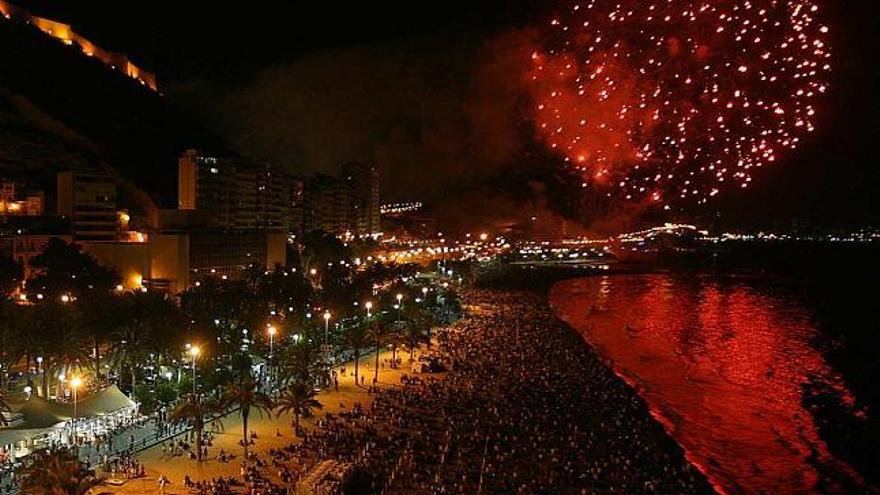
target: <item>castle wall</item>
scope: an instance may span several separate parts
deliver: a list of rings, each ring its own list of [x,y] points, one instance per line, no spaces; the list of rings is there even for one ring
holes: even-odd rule
[[[139,67],[130,61],[125,54],[102,49],[84,37],[75,32],[71,25],[34,15],[27,10],[5,1],[0,0],[0,15],[9,21],[31,24],[50,36],[59,40],[66,45],[77,45],[85,55],[99,60],[113,69],[126,75],[138,81],[143,85],[154,91],[158,91],[156,75]]]

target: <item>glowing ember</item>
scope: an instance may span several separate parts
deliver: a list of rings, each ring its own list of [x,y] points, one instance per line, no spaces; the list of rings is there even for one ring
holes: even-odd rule
[[[704,203],[725,188],[748,186],[756,169],[772,163],[799,145],[802,136],[814,130],[816,115],[815,101],[827,91],[831,52],[825,40],[829,29],[817,20],[818,5],[806,0],[655,0],[584,0],[550,22],[550,31],[540,50],[532,54],[532,87],[538,131],[549,147],[584,174],[584,187],[595,186],[609,197],[648,201],[665,206],[685,202]]]

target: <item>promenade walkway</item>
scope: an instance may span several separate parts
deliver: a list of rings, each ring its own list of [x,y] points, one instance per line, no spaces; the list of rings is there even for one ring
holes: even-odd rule
[[[165,490],[166,495],[191,493],[184,488],[184,477],[188,475],[194,481],[233,476],[240,477],[240,465],[243,459],[243,448],[239,443],[242,437],[242,426],[239,412],[235,411],[222,418],[223,431],[215,434],[213,444],[208,450],[208,459],[200,463],[185,456],[171,457],[166,450],[163,454],[162,443],[172,440],[182,439],[188,430],[181,429],[157,442],[149,440],[155,437],[156,428],[153,422],[116,435],[123,445],[113,444],[115,454],[130,447],[131,441],[130,435],[134,435],[135,458],[146,467],[146,477],[128,480],[121,486],[100,485],[92,490],[93,494],[141,495],[147,493],[158,493],[158,479],[162,474],[172,482]],[[301,427],[310,428],[316,419],[328,412],[335,414],[349,410],[357,403],[365,407],[372,403],[373,397],[366,388],[371,384],[374,374],[375,353],[360,357],[359,372],[364,378],[364,387],[354,385],[354,364],[352,360],[334,369],[340,373],[338,392],[332,385],[318,394],[317,399],[323,404],[323,409],[315,411],[315,417],[301,420]],[[278,417],[252,411],[249,420],[249,430],[256,433],[255,443],[249,449],[262,457],[267,457],[269,449],[278,449],[297,441],[292,429],[293,417],[289,413]],[[397,354],[405,361],[400,368],[394,369],[380,364],[391,360],[391,351],[383,351],[380,355],[379,387],[399,386],[402,374],[411,374],[407,368],[408,354]],[[217,457],[221,451],[234,456],[229,462],[221,462]],[[89,451],[80,453],[83,460],[90,454],[94,463],[96,453]],[[145,439],[147,446],[139,446]],[[344,367],[346,375],[340,375]]]

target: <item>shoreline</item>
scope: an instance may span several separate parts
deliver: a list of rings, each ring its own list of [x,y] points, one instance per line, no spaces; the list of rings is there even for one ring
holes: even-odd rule
[[[592,375],[584,383],[589,387],[601,388],[606,396],[604,403],[596,404],[595,410],[584,412],[597,414],[596,420],[601,424],[606,419],[621,420],[625,425],[603,425],[610,428],[600,433],[608,439],[617,436],[627,436],[635,433],[644,443],[645,451],[656,459],[663,459],[658,464],[641,466],[644,471],[669,469],[676,470],[692,484],[688,487],[680,487],[675,491],[661,489],[655,486],[641,490],[632,487],[624,488],[624,493],[650,493],[657,488],[659,493],[717,493],[710,482],[694,463],[687,459],[684,450],[670,435],[632,385],[619,375],[579,333],[556,315],[550,300],[550,290],[555,282],[547,284],[537,283],[538,287],[530,289],[502,289],[467,291],[462,297],[468,305],[488,294],[505,299],[513,299],[520,308],[526,308],[537,313],[540,318],[546,318],[547,326],[541,329],[544,338],[550,337],[584,359]],[[588,489],[603,492],[600,486],[592,485]],[[614,413],[621,411],[625,413],[622,417]],[[562,400],[577,400],[572,396]],[[626,426],[626,419],[630,419],[630,424]],[[569,370],[576,374],[580,371]]]
[[[651,413],[684,454],[719,494],[760,491],[766,487],[785,492],[779,480],[798,480],[804,490],[837,493],[874,489],[862,474],[832,447],[823,432],[823,418],[805,405],[808,398],[801,389],[807,377],[825,377],[821,381],[809,382],[836,395],[814,395],[836,402],[837,412],[855,414],[843,377],[827,366],[822,351],[811,343],[810,334],[820,331],[796,318],[803,306],[782,306],[795,314],[789,324],[767,324],[776,313],[767,313],[774,305],[766,303],[766,291],[749,292],[754,287],[765,288],[767,277],[756,278],[763,283],[731,293],[727,290],[735,314],[753,315],[752,320],[711,320],[715,306],[698,310],[689,305],[690,278],[680,285],[658,284],[652,293],[640,283],[627,285],[627,277],[649,281],[666,275],[652,274],[623,274],[623,281],[611,282],[587,276],[558,279],[548,289],[548,302],[562,321],[622,380],[642,398]],[[745,349],[748,355],[765,356],[764,352],[750,352],[763,338],[782,342],[773,349],[780,349],[768,363],[785,363],[785,356],[798,356],[797,365],[774,365],[772,375],[750,365],[750,374],[734,374],[743,380],[732,380],[712,366],[737,371],[737,360],[725,354],[728,346]],[[665,358],[677,355],[678,329],[691,323],[678,314],[704,320],[698,355],[715,357],[701,360],[685,352],[683,360]],[[704,407],[698,398],[705,396],[720,397],[718,403]],[[710,281],[738,278],[740,274],[714,274]],[[772,403],[749,400],[754,396],[776,398]],[[662,304],[641,306],[641,301],[667,300]],[[742,428],[756,417],[763,418],[752,427]],[[753,375],[760,379],[756,384],[746,381]],[[787,285],[799,282],[781,278]],[[769,278],[774,287],[780,279]],[[690,381],[691,373],[701,379]]]
[[[725,490],[716,482],[711,479],[703,466],[693,458],[681,444],[676,441],[672,435],[673,423],[658,412],[653,411],[644,398],[638,382],[622,373],[612,362],[602,357],[598,349],[577,329],[563,320],[553,302],[557,288],[566,282],[582,277],[576,277],[571,279],[562,279],[550,285],[545,291],[548,305],[558,320],[584,343],[590,349],[590,353],[600,362],[636,396],[641,402],[646,414],[650,416],[662,430],[662,434],[670,444],[670,448],[683,458],[699,472],[706,483],[712,488],[711,493],[726,494]],[[622,273],[616,273],[610,275],[627,275]]]
[[[701,480],[709,489],[705,493],[724,493],[710,480],[702,467],[687,455],[686,451],[672,436],[668,428],[672,427],[664,424],[664,419],[653,412],[638,391],[639,385],[626,377],[615,369],[614,365],[601,357],[597,349],[576,330],[557,316],[550,299],[551,295],[549,289],[545,293],[546,303],[561,325],[579,339],[589,350],[590,355],[603,366],[630,391],[641,404],[642,413],[650,417],[658,429],[651,433],[659,437],[658,442],[665,445],[672,455],[682,459],[697,471]]]

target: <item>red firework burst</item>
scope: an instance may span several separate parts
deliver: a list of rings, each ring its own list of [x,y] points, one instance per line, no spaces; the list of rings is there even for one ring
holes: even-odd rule
[[[829,29],[817,20],[819,8],[814,2],[795,0],[585,0],[570,6],[566,14],[553,19],[543,47],[533,54],[532,81],[537,128],[544,141],[583,174],[585,187],[594,185],[605,194],[632,200],[648,199],[665,206],[686,201],[703,203],[726,187],[747,187],[756,169],[768,165],[799,145],[802,136],[815,130],[815,101],[827,91],[831,55],[825,39]]]

